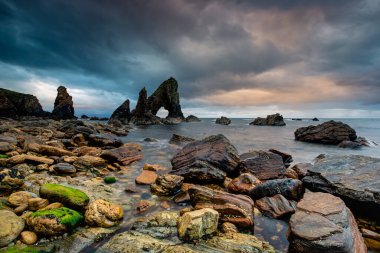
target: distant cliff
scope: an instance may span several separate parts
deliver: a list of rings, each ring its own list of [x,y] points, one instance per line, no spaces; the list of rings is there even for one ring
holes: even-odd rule
[[[1,88],[0,89],[0,117],[6,117],[13,118],[21,116],[47,116],[48,113],[44,112],[41,105],[38,100],[35,96],[29,94],[25,94]]]

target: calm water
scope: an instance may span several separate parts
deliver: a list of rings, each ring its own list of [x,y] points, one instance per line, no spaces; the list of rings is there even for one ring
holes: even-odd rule
[[[380,150],[379,146],[356,150],[344,149],[333,146],[329,146],[298,142],[294,141],[294,131],[299,127],[317,124],[327,121],[322,119],[320,122],[306,121],[298,121],[286,120],[286,127],[249,126],[249,122],[253,119],[232,119],[232,124],[228,126],[219,125],[215,124],[214,119],[202,119],[202,122],[186,123],[175,125],[162,125],[137,127],[123,140],[127,142],[135,142],[140,143],[143,147],[144,159],[131,166],[130,172],[123,175],[117,175],[119,179],[115,186],[122,188],[128,185],[134,185],[135,178],[141,171],[144,163],[148,163],[159,164],[168,167],[168,170],[160,173],[168,173],[170,170],[170,159],[181,149],[178,146],[167,143],[174,132],[175,133],[199,139],[214,134],[224,134],[238,150],[241,153],[254,149],[261,149],[265,150],[273,148],[292,154],[295,162],[310,162],[318,155],[322,153],[327,154],[359,154],[380,157]],[[184,207],[177,205],[169,199],[161,198],[151,195],[148,186],[137,186],[139,193],[124,193],[117,197],[117,203],[122,203],[126,212],[126,217],[131,217],[124,220],[123,226],[123,230],[128,230],[134,219],[140,216],[144,216],[155,211],[164,210],[159,204],[166,199],[170,204],[170,210],[177,210]],[[271,243],[274,247],[282,252],[286,252],[288,244],[286,237],[286,233],[288,226],[285,221],[270,219],[256,212],[255,219],[254,235]],[[357,131],[357,135],[365,137],[370,140],[380,143],[380,119],[342,119],[340,120],[350,125]],[[156,202],[155,206],[146,213],[138,214],[135,209],[136,204],[141,199],[146,199]],[[159,142],[144,142],[143,140],[148,137],[155,138]]]

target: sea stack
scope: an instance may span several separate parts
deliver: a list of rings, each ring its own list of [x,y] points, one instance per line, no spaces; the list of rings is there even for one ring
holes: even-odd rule
[[[55,100],[54,107],[52,114],[52,118],[57,120],[64,119],[71,119],[75,118],[74,114],[74,110],[72,97],[68,94],[66,87],[62,86],[59,86],[57,90],[58,91],[57,96]]]
[[[130,106],[130,102],[128,98],[124,103],[117,108],[112,114],[110,120],[111,122],[115,120],[117,120],[125,124],[129,122],[131,118]]]

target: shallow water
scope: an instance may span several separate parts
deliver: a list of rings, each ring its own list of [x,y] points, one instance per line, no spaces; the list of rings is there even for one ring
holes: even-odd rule
[[[299,142],[294,141],[294,131],[299,127],[318,124],[327,120],[323,120],[319,122],[286,120],[286,126],[282,127],[256,126],[250,126],[251,119],[232,119],[232,124],[228,126],[215,124],[213,119],[202,119],[202,122],[186,123],[175,125],[160,125],[135,127],[128,136],[122,139],[126,142],[136,142],[142,144],[144,158],[130,167],[129,172],[118,176],[119,180],[114,186],[124,188],[128,185],[135,186],[134,181],[145,163],[159,164],[169,169],[159,173],[168,173],[171,167],[170,160],[182,147],[169,144],[169,140],[174,133],[200,139],[213,134],[224,134],[238,150],[241,153],[254,149],[261,149],[266,150],[272,148],[286,152],[292,155],[295,163],[300,162],[310,162],[321,153],[328,154],[359,154],[380,157],[380,146],[356,150],[337,148],[339,147]],[[161,201],[168,200],[171,210],[178,210],[184,207],[173,202],[166,198],[161,198],[150,194],[150,188],[146,186],[136,186],[140,193],[125,193],[117,197],[117,202],[122,204],[126,212],[125,217],[130,217],[123,221],[121,232],[128,230],[133,220],[139,217],[143,217],[153,212],[164,210],[160,205]],[[278,250],[285,253],[288,245],[286,234],[288,226],[286,221],[267,218],[255,212],[255,221],[254,234],[259,238],[268,241]],[[380,143],[380,119],[347,119],[342,121],[353,127],[357,132],[358,136],[363,136],[370,140]],[[139,214],[135,209],[137,203],[141,198],[155,201],[156,205],[147,212]],[[156,138],[158,142],[144,142],[147,137]]]

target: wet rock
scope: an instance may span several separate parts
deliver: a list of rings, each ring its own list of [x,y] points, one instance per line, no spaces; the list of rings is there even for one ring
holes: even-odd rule
[[[104,180],[105,183],[108,184],[112,184],[116,182],[117,181],[115,177],[105,177]]]
[[[224,125],[228,125],[231,124],[231,120],[228,118],[223,116],[220,118],[216,119],[215,123],[218,124]]]
[[[298,201],[302,196],[304,191],[302,182],[300,180],[290,179],[277,179],[275,180],[270,180],[258,185],[248,194],[251,198],[255,200],[260,199],[264,197],[271,197],[281,193],[285,198]]]
[[[28,245],[32,245],[36,243],[38,239],[37,235],[34,232],[30,231],[23,231],[22,233],[21,231],[20,238],[21,242],[23,242],[23,243]]]
[[[296,141],[311,142],[325,144],[329,144],[336,145],[344,141],[353,141],[357,138],[355,130],[348,125],[341,122],[332,121],[328,121],[323,123],[316,126],[301,127],[294,132]]]
[[[190,137],[185,136],[177,134],[173,134],[170,140],[169,141],[170,144],[181,145],[183,145],[187,143],[195,141],[195,139]]]
[[[202,239],[206,237],[210,237],[212,235],[216,233],[218,225],[219,213],[211,208],[200,209],[195,211],[191,211],[186,213],[178,219],[178,235],[182,240],[187,241],[192,241]]]
[[[100,227],[110,227],[116,225],[119,220],[123,218],[123,210],[121,206],[111,203],[101,199],[97,199],[99,200],[94,201],[89,204],[85,213],[85,221],[88,225]]]
[[[39,209],[42,210],[47,210],[56,209],[64,206],[62,205],[64,204],[57,202],[53,202],[55,203],[52,203],[43,208]]]
[[[283,119],[282,115],[281,115],[278,113],[271,115],[267,115],[267,117],[266,118],[262,118],[258,117],[252,122],[251,121],[250,125],[273,126],[284,126],[286,125]]]
[[[81,146],[83,147],[76,148],[74,151],[75,154],[79,156],[83,156],[87,155],[94,156],[99,156],[102,152],[103,151],[99,148],[95,147]]]
[[[234,179],[229,183],[227,189],[228,187],[229,192],[236,193],[247,194],[257,185],[261,183],[261,181],[250,173],[243,173],[238,177]]]
[[[254,202],[248,196],[242,195],[236,195],[216,190],[201,186],[194,185],[190,186],[188,191],[193,205],[195,209],[211,208],[217,211],[220,215],[220,220],[223,222],[230,222],[238,226],[248,227],[253,225],[253,214]]]
[[[139,176],[135,179],[136,184],[142,184],[149,185],[154,184],[158,176],[154,171],[143,170]]]
[[[224,222],[221,227],[221,231],[224,233],[237,233],[239,232],[236,226],[232,223],[228,222]]]
[[[364,241],[359,231],[355,220],[350,210],[345,205],[343,201],[339,198],[329,194],[317,192],[316,193],[308,192],[298,204],[296,213],[290,218],[290,232],[289,236],[290,244],[289,248],[290,252],[301,252],[321,253],[325,252],[364,253],[367,251]]]
[[[54,103],[54,108],[52,112],[51,117],[54,119],[71,119],[75,118],[74,114],[74,110],[72,97],[68,94],[66,87],[62,86],[59,86],[57,90],[58,93]]]
[[[158,140],[154,138],[148,137],[143,140],[146,142],[158,142]]]
[[[354,141],[343,141],[338,144],[338,147],[342,148],[357,149],[358,149],[364,146],[364,145],[358,142]]]
[[[128,123],[130,121],[132,114],[131,116],[130,107],[130,101],[127,99],[124,103],[119,106],[112,114],[110,118],[110,120],[111,122],[115,120],[117,120],[124,124]]]
[[[34,144],[33,151],[44,155],[51,156],[74,156],[74,153],[70,151],[68,151],[62,148],[46,145],[39,145]]]
[[[201,120],[197,117],[193,115],[188,115],[190,116],[186,117],[185,121],[188,122],[200,122]]]
[[[28,200],[32,198],[36,198],[37,196],[36,194],[26,191],[19,191],[11,194],[8,198],[8,203],[13,206],[17,207],[23,205],[28,205]]]
[[[5,153],[10,151],[14,149],[13,148],[10,143],[6,142],[0,142],[0,152]]]
[[[315,117],[311,120],[314,121],[319,121],[319,119]]]
[[[327,192],[342,198],[354,213],[362,214],[362,216],[374,219],[380,221],[380,216],[377,214],[380,209],[380,197],[379,199],[380,185],[380,158],[376,158],[364,156],[356,155],[334,156],[323,156],[316,160],[315,164],[309,169],[309,174],[305,177],[302,180],[306,187],[314,191],[320,191]]]
[[[106,150],[102,152],[101,157],[111,162],[117,162],[121,163],[125,165],[128,165],[135,161],[141,160],[143,157],[142,151],[142,147],[138,144],[134,143],[127,143],[129,144],[125,144],[121,147],[113,149]]]
[[[59,175],[66,175],[75,174],[76,172],[76,170],[74,166],[68,163],[59,163],[51,166],[51,171]]]
[[[295,171],[298,176],[299,179],[301,179],[307,175],[308,169],[310,169],[313,165],[310,163],[299,163],[295,165],[290,168],[294,171]]]
[[[24,163],[39,164],[46,164],[50,165],[54,163],[54,160],[49,158],[32,155],[23,154],[19,155],[13,156],[6,161],[10,164],[20,164]]]
[[[164,174],[166,175],[158,176],[158,177],[155,182],[151,186],[151,191],[156,194],[159,195],[167,196],[171,196],[173,195],[180,189],[183,182],[184,178],[180,176],[168,174]]]
[[[48,199],[51,202],[58,202],[63,204],[68,207],[72,208],[76,210],[83,210],[86,205],[87,205],[89,201],[89,197],[83,192],[79,190],[69,187],[57,184],[45,184],[40,187],[40,197]]]
[[[45,207],[49,205],[49,201],[47,199],[37,198],[30,198],[28,201],[28,206],[29,210],[34,211],[36,211]]]
[[[24,228],[24,221],[23,219],[19,217],[11,211],[7,210],[0,210],[0,247],[6,246],[7,245],[17,238]]]
[[[284,175],[286,178],[299,179],[299,177],[297,173],[291,168],[287,168]]]
[[[116,135],[110,134],[91,134],[90,136],[89,134],[88,141],[90,146],[99,147],[118,147],[122,146],[123,143],[122,142]]]
[[[271,152],[261,151],[253,151],[245,153],[240,156],[241,162],[239,166],[239,171],[243,173],[248,172],[252,174],[261,180],[275,179],[280,177],[280,176],[284,175],[286,169],[281,156],[277,154]]]
[[[272,197],[266,197],[259,199],[255,202],[256,206],[264,215],[277,219],[294,213],[296,209],[297,202],[292,200],[288,200],[280,194],[278,194]]]
[[[101,169],[106,167],[107,165],[106,161],[103,158],[95,156],[87,155],[86,155],[78,158],[73,164],[76,169],[80,171],[93,171],[96,169]]]
[[[156,171],[167,170],[167,168],[158,164],[144,164],[143,169],[144,170]]]
[[[183,176],[186,181],[195,181],[198,183],[223,183],[225,176],[227,175],[236,173],[236,169],[240,161],[236,148],[231,144],[227,138],[222,135],[213,135],[199,141],[195,141],[188,144],[179,152],[175,155],[171,161],[173,170],[172,174]]]
[[[20,189],[24,184],[24,181],[21,179],[17,178],[13,178],[9,176],[4,176],[0,183],[0,190],[5,192],[9,192]],[[0,180],[2,175],[0,173]]]
[[[83,216],[78,212],[74,210],[64,207],[48,210],[40,210],[33,213],[26,217],[26,221],[27,225],[36,233],[46,236],[52,236],[61,235],[72,230],[80,224],[83,220]]]
[[[137,209],[138,213],[142,213],[145,212],[151,208],[154,204],[152,201],[142,200],[140,200],[137,205],[136,207],[136,211]]]
[[[290,165],[293,161],[292,155],[288,154],[289,153],[282,152],[278,150],[274,149],[269,149],[269,152],[271,152],[275,154],[277,154],[281,156],[286,167],[289,167]]]

